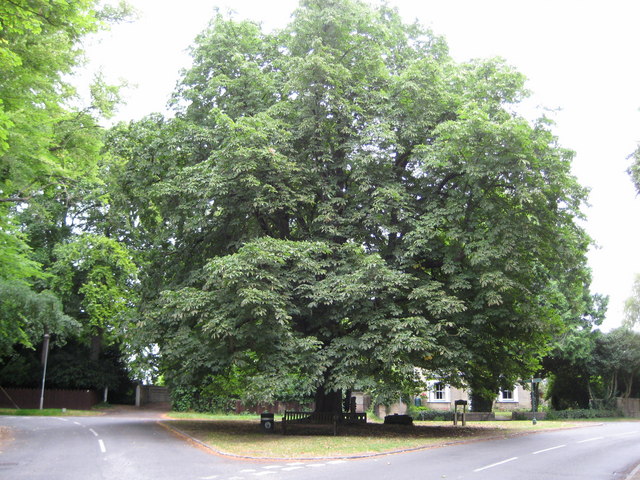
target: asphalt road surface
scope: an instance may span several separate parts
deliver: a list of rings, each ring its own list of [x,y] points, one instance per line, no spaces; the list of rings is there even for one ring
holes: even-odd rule
[[[325,480],[339,478],[374,480],[501,479],[528,480],[600,479],[623,480],[640,461],[640,422],[617,422],[593,425],[589,427],[526,435],[497,440],[474,442],[444,447],[356,460],[278,461],[248,461],[219,456],[168,431],[153,418],[107,417],[0,417],[0,426],[9,427],[11,440],[4,445],[0,457],[0,479],[94,480],[112,479],[125,480],[256,480],[262,478],[278,480]]]

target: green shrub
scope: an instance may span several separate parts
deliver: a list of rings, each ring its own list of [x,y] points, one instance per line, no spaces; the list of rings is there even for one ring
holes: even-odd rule
[[[187,411],[194,411],[204,413],[227,413],[235,411],[236,399],[231,398],[214,394],[206,389],[198,388],[191,386],[180,386],[172,388],[171,392],[172,408],[176,411],[182,412]]]
[[[414,410],[413,408],[410,413],[414,420],[419,421],[453,421],[454,412],[449,410],[447,411],[430,410],[423,407],[421,408],[419,407]]]
[[[551,410],[547,412],[546,419],[551,420],[578,419],[605,418],[618,417],[622,416],[620,411],[616,410],[588,409],[574,409],[570,410],[561,410],[557,411]]]

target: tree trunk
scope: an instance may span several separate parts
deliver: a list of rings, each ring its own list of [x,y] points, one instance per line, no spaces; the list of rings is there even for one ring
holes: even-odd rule
[[[483,395],[472,391],[470,396],[471,404],[471,411],[476,412],[491,412],[493,407],[493,403],[495,399],[495,395],[491,396]]]
[[[323,387],[319,387],[315,394],[314,401],[315,399],[315,412],[332,413],[342,413],[342,390],[326,392]]]
[[[99,329],[97,333],[91,336],[90,353],[90,360],[97,361],[100,357],[102,351],[103,343],[103,334],[102,329]]]
[[[625,392],[623,395],[624,398],[628,398],[631,396],[633,385],[634,376],[636,376],[632,373],[627,375],[629,376],[625,379],[626,388]]]

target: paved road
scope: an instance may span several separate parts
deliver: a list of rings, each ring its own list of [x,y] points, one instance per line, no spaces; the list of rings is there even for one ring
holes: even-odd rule
[[[340,478],[375,480],[487,479],[548,480],[574,479],[587,480],[622,480],[640,460],[640,422],[623,422],[481,442],[475,442],[442,448],[351,461],[278,462],[248,462],[214,455],[183,440],[156,423],[155,418],[129,418],[125,416],[48,418],[44,417],[0,417],[0,425],[12,427],[13,440],[0,455],[0,479],[23,480],[54,479],[75,480],[131,479],[176,480],[255,480],[260,478],[290,480],[324,480]]]
[[[238,464],[230,459],[217,457],[190,444],[170,433],[153,419],[138,419],[123,417],[0,417],[0,425],[11,426],[13,439],[5,448],[0,458],[0,478],[16,480],[28,479],[33,480],[87,480],[200,479],[216,475],[229,477],[238,470]]]

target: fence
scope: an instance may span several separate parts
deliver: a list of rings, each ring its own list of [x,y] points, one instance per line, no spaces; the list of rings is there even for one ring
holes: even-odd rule
[[[616,398],[617,408],[622,411],[625,417],[633,417],[640,418],[640,398],[620,398]]]
[[[259,414],[266,412],[281,414],[288,410],[298,411],[303,410],[313,409],[313,404],[302,404],[298,402],[277,402],[269,404],[261,404],[250,406],[244,405],[241,401],[237,400],[235,408],[235,413],[239,414],[242,413],[252,413]]]
[[[99,402],[98,393],[93,390],[77,390],[45,389],[43,408],[62,408],[84,410],[90,409]],[[0,407],[8,408],[33,409],[38,409],[40,405],[41,389],[13,388],[0,388]]]

